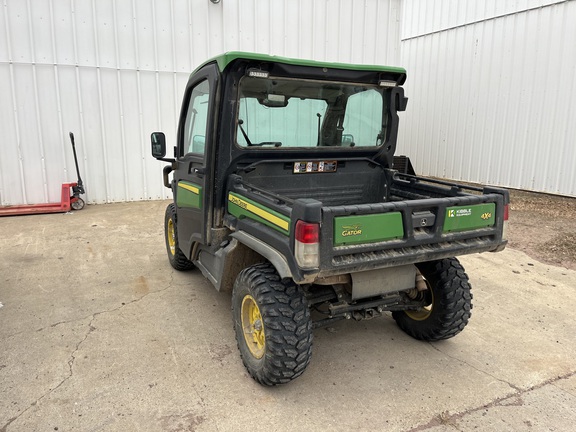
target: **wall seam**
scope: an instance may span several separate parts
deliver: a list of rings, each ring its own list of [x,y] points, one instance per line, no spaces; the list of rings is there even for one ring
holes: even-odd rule
[[[576,0],[564,0],[544,5],[542,5],[507,13],[495,15],[494,16],[478,20],[470,21],[465,23],[452,26],[428,32],[400,39],[401,42],[407,41],[428,36],[472,25],[494,20],[532,11],[546,8],[556,6],[561,4],[570,2]]]

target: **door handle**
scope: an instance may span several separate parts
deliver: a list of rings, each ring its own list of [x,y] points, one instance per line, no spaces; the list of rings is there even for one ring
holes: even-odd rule
[[[198,167],[192,169],[192,171],[193,173],[199,176],[201,176],[205,175],[206,171],[206,168],[204,167],[196,168]]]

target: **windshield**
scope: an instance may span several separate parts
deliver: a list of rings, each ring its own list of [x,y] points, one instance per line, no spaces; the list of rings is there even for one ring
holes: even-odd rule
[[[385,95],[386,89],[377,86],[336,82],[285,78],[259,78],[246,76],[241,79],[239,87],[239,102],[236,137],[238,145],[242,147],[299,148],[324,147],[376,147],[382,145],[386,138],[389,114]]]

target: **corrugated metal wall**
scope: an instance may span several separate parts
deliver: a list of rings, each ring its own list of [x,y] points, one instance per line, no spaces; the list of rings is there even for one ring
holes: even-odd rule
[[[76,179],[68,131],[75,132],[82,176],[86,186],[88,203],[164,198],[169,196],[161,181],[162,164],[149,157],[148,133],[162,129],[170,142],[174,141],[181,96],[189,73],[204,60],[225,51],[240,50],[330,61],[400,65],[400,0],[222,0],[218,5],[205,0],[5,0],[0,12],[0,129],[2,137],[0,157],[0,205],[9,205],[60,201],[60,183]]]
[[[403,116],[398,151],[408,155],[413,159],[417,172],[429,175],[576,196],[576,1],[496,0],[404,0],[401,52],[402,64],[409,71],[405,90],[410,99],[408,110]]]

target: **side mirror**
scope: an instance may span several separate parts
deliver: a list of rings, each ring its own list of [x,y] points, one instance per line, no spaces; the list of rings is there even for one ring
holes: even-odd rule
[[[405,111],[407,106],[408,100],[408,98],[407,97],[403,97],[400,101],[399,111]]]
[[[157,159],[161,159],[165,157],[166,151],[166,143],[165,136],[163,132],[153,132],[151,135],[151,148],[152,156]]]

